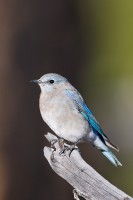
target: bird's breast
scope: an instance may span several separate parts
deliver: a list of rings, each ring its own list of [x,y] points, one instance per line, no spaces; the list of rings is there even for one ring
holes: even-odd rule
[[[89,131],[89,125],[88,123],[79,112],[73,101],[70,101],[69,98],[59,95],[61,96],[55,96],[55,97],[50,99],[44,100],[44,98],[40,97],[40,111],[43,119],[49,126],[58,136],[63,138],[71,142],[83,141],[86,135]]]

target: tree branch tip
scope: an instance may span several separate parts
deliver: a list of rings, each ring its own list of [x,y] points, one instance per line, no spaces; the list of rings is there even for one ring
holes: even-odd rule
[[[48,133],[43,136],[50,142],[51,140],[58,139],[56,136],[49,132],[46,132]]]

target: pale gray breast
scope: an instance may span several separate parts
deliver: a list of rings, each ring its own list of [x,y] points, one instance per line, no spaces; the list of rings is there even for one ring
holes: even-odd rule
[[[63,91],[60,91],[60,93],[53,96],[53,95],[48,97],[41,95],[40,100],[40,109],[42,117],[44,120],[50,127],[58,136],[63,138],[67,140],[72,142],[76,142],[78,140],[82,140],[86,135],[89,131],[89,125],[88,123],[79,112],[74,102],[68,97],[67,97]]]

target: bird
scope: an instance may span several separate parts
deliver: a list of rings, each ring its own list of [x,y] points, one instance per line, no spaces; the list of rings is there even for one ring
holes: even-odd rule
[[[44,121],[54,132],[58,137],[63,139],[74,144],[77,144],[83,142],[91,143],[93,147],[95,147],[115,166],[122,166],[122,165],[117,158],[110,149],[111,147],[119,152],[119,148],[113,144],[103,131],[99,123],[94,116],[92,112],[83,99],[83,98],[76,88],[64,77],[58,74],[54,73],[47,73],[49,74],[44,74],[41,78],[36,80],[32,80],[32,82],[36,83],[40,86],[41,92],[39,102],[39,106],[41,115]]]

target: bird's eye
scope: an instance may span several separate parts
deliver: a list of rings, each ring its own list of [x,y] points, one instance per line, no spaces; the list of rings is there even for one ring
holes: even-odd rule
[[[54,83],[54,80],[50,80],[49,83],[52,84]]]

